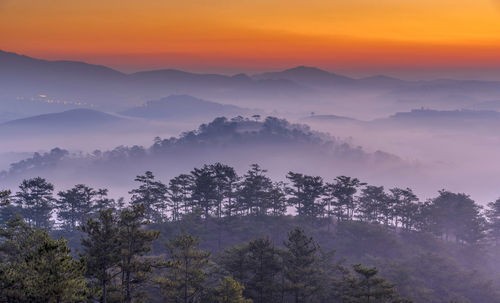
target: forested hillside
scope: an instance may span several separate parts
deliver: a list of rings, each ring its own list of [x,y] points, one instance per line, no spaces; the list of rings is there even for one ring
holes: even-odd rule
[[[109,198],[106,189],[97,189],[81,184],[55,193],[53,184],[41,177],[26,179],[15,189],[3,191],[1,197],[0,264],[0,301],[19,302],[226,302],[499,302],[498,243],[500,236],[500,199],[483,208],[465,194],[442,190],[432,199],[421,201],[410,188],[385,188],[367,184],[356,178],[344,176],[329,180],[296,172],[288,172],[285,183],[272,180],[266,170],[255,164],[240,177],[232,166],[216,163],[196,168],[164,182],[149,171],[135,178],[136,186],[130,190],[130,200]]]
[[[34,153],[32,157],[11,164],[9,169],[0,173],[0,181],[13,187],[23,179],[36,175],[42,175],[65,187],[80,183],[99,185],[104,183],[111,189],[120,188],[122,196],[132,185],[130,175],[135,175],[154,168],[156,173],[163,178],[171,178],[176,174],[207,163],[224,162],[243,170],[251,163],[260,163],[276,171],[285,172],[290,168],[290,162],[300,167],[308,167],[319,174],[331,175],[333,170],[338,174],[350,171],[373,175],[380,172],[409,170],[409,165],[394,155],[381,151],[369,152],[342,139],[312,130],[307,125],[291,123],[284,119],[269,117],[262,119],[258,114],[251,118],[236,117],[231,119],[221,117],[200,126],[195,130],[185,132],[175,137],[164,138],[156,137],[149,147],[137,145],[129,146],[119,146],[110,150],[95,150],[91,152],[70,151],[62,148],[55,148],[45,153]],[[371,169],[367,171],[366,166],[370,165]]]

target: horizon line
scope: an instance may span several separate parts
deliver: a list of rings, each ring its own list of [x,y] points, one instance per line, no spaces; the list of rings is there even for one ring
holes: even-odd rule
[[[251,77],[266,73],[277,73],[300,68],[307,68],[329,73],[332,75],[341,76],[357,80],[376,77],[385,77],[410,82],[446,80],[469,81],[500,82],[500,73],[500,69],[494,68],[499,73],[496,77],[480,79],[474,77],[456,78],[449,76],[419,77],[418,78],[410,77],[406,77],[389,73],[379,72],[370,73],[366,72],[356,76],[344,71],[332,71],[326,68],[313,65],[303,64],[291,64],[286,67],[276,67],[268,69],[255,69],[254,71],[247,69],[235,67],[230,68],[222,67],[217,71],[206,71],[202,68],[193,70],[186,66],[185,68],[171,67],[157,67],[149,68],[145,67],[141,68],[124,68],[117,67],[112,64],[93,62],[76,58],[66,58],[56,59],[52,57],[47,57],[32,55],[20,52],[10,50],[0,49],[1,52],[40,61],[53,62],[62,62],[81,63],[93,66],[106,68],[124,75],[131,75],[139,73],[166,71],[175,71],[200,75],[218,75],[230,77],[241,75],[245,75]],[[416,74],[420,71],[434,71],[430,69],[396,68],[401,72],[406,73],[414,72]],[[457,67],[450,70],[472,70],[466,67],[461,68]],[[221,70],[232,70],[223,72]],[[110,56],[113,54],[106,54]],[[357,72],[352,73],[357,74]]]

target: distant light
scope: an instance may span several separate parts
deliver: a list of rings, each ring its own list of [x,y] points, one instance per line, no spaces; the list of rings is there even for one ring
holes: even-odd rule
[[[44,94],[40,94],[39,97],[44,98],[46,98],[48,96]]]

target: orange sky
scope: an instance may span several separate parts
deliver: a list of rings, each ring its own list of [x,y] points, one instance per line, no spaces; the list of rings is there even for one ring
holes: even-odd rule
[[[495,71],[500,65],[500,0],[216,0],[0,0],[0,49],[51,59],[75,59],[108,65],[127,71],[143,69],[171,67],[202,71],[264,70],[306,64],[349,73],[392,72],[412,70],[481,71]]]

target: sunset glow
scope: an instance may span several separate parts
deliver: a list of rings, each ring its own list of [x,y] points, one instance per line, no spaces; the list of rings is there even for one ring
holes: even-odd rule
[[[348,1],[306,0],[284,1],[280,0],[228,1],[188,1],[132,0],[118,1],[78,0],[74,1],[56,0],[2,0],[0,4],[0,44],[2,49],[48,59],[65,58],[103,64],[128,71],[152,68],[182,68],[196,70],[226,69],[231,70],[259,70],[304,64],[349,71],[379,71],[415,68],[422,69],[487,68],[500,67],[500,1],[486,0],[411,0],[407,1],[393,0],[352,0]]]

